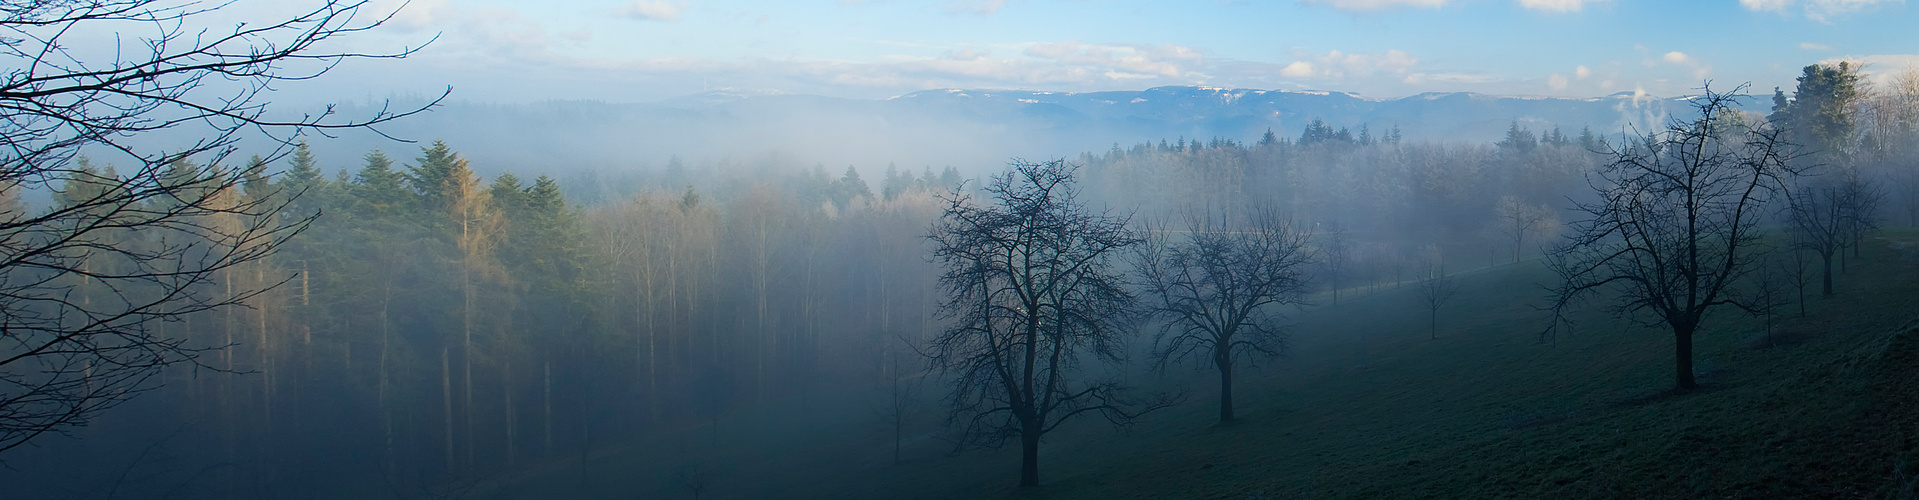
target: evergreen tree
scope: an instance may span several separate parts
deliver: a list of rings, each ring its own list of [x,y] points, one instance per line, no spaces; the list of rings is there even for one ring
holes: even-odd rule
[[[1265,131],[1257,145],[1263,148],[1276,146],[1279,140],[1276,135],[1269,126]]]
[[[289,160],[289,167],[285,175],[284,182],[291,192],[299,193],[324,180],[320,171],[308,145],[305,141],[301,141],[296,146]]]
[[[831,198],[836,206],[843,209],[848,207],[855,199],[872,199],[873,197],[869,187],[853,166],[849,166],[845,173],[839,180],[835,181],[831,189]]]
[[[1530,154],[1539,144],[1534,135],[1530,130],[1520,127],[1515,119],[1511,124],[1504,138],[1495,145],[1503,150],[1519,154]]]
[[[1578,139],[1578,143],[1581,148],[1590,151],[1598,151],[1601,145],[1599,137],[1593,133],[1589,126],[1584,126]]]
[[[1792,100],[1783,100],[1783,94],[1776,90],[1774,98],[1775,110],[1768,118],[1774,125],[1785,124],[1795,142],[1826,156],[1825,162],[1831,163],[1843,161],[1849,156],[1854,127],[1852,108],[1861,95],[1861,68],[1842,61],[1836,65],[1815,64],[1804,67]]]
[[[368,215],[377,217],[392,216],[413,203],[416,195],[408,191],[405,185],[407,181],[405,175],[392,169],[392,162],[380,150],[374,150],[364,155],[364,164],[355,176],[351,192],[363,210],[371,211]]]
[[[951,190],[960,187],[964,181],[957,169],[951,166],[947,166],[942,171],[940,177],[940,187],[944,190]]]
[[[405,177],[408,186],[420,196],[426,209],[436,211],[445,210],[450,202],[449,196],[454,187],[453,183],[463,180],[459,178],[460,174],[467,171],[466,161],[453,151],[442,141],[436,139],[431,146],[422,149],[422,156],[417,159],[415,165],[409,167]]]
[[[521,185],[519,179],[510,172],[505,172],[497,176],[488,190],[492,203],[509,220],[518,220],[523,218],[523,214],[527,209],[528,196]]]

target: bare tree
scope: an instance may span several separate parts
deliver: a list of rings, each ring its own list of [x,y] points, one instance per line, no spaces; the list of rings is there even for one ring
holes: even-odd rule
[[[914,415],[923,374],[908,374],[904,372],[900,356],[895,352],[889,352],[888,369],[890,373],[888,386],[872,406],[873,413],[879,421],[892,430],[893,446],[893,463],[897,465],[901,462],[901,452],[905,428]]]
[[[1552,290],[1552,321],[1542,332],[1543,340],[1570,324],[1566,314],[1574,300],[1603,290],[1613,296],[1615,315],[1669,328],[1675,338],[1677,386],[1681,389],[1697,388],[1692,367],[1692,338],[1710,311],[1721,306],[1750,307],[1735,285],[1764,260],[1757,236],[1765,203],[1797,172],[1790,164],[1797,150],[1781,138],[1779,129],[1755,128],[1733,119],[1743,86],[1730,93],[1715,92],[1708,87],[1691,102],[1699,113],[1694,119],[1675,119],[1663,130],[1608,149],[1611,161],[1589,179],[1600,200],[1575,206],[1585,217],[1574,224],[1573,234],[1553,251],[1549,264],[1561,280]]]
[[[983,191],[991,205],[976,204],[971,196],[956,192],[948,196],[943,214],[930,230],[935,260],[944,267],[939,282],[947,297],[938,312],[950,324],[921,351],[952,381],[949,420],[959,432],[958,442],[997,447],[1017,437],[1022,448],[1021,486],[1038,485],[1038,449],[1042,436],[1080,414],[1097,414],[1120,426],[1141,414],[1173,403],[1168,397],[1135,403],[1124,398],[1122,385],[1112,380],[1080,381],[1081,360],[1088,355],[1099,361],[1119,362],[1123,354],[1119,321],[1136,301],[1113,266],[1115,257],[1141,240],[1125,227],[1126,218],[1090,211],[1078,202],[1073,178],[1075,167],[1061,160],[1033,163],[1015,160],[1008,171],[995,176]]]
[[[1324,248],[1318,252],[1323,256],[1325,269],[1325,276],[1331,288],[1333,304],[1337,305],[1340,291],[1340,280],[1350,268],[1352,263],[1352,246],[1346,227],[1337,222],[1326,223]]]
[[[1820,257],[1822,266],[1822,295],[1830,296],[1833,292],[1833,262],[1835,257],[1842,258],[1846,248],[1858,246],[1865,234],[1877,227],[1876,213],[1881,195],[1877,189],[1869,186],[1854,173],[1849,171],[1841,173],[1839,179],[1824,179],[1820,182],[1803,185],[1787,196],[1789,216],[1800,248],[1816,253]]]
[[[320,52],[322,42],[377,27],[384,18],[366,19],[366,3],[328,0],[283,19],[241,24],[222,30],[200,26],[229,3],[204,4],[144,0],[22,0],[0,9],[0,57],[10,61],[0,88],[0,187],[51,190],[58,203],[43,212],[13,206],[0,212],[0,342],[0,451],[79,424],[157,384],[153,376],[169,366],[184,363],[224,370],[197,362],[200,355],[227,347],[227,342],[166,336],[156,325],[199,312],[240,305],[279,281],[214,293],[211,285],[230,282],[227,271],[263,259],[308,225],[313,214],[291,212],[291,195],[242,197],[236,194],[247,165],[222,165],[244,134],[264,136],[278,158],[299,134],[376,126],[432,105],[348,119],[335,117],[331,108],[295,117],[269,113],[267,97],[275,83],[314,78],[348,58],[405,58],[414,48],[386,54]],[[204,132],[203,138],[167,153],[141,152],[128,139],[167,128]],[[100,169],[79,160],[82,149],[109,153],[137,164],[128,172]]]
[[[1844,193],[1843,199],[1847,200],[1845,229],[1850,239],[1854,258],[1858,258],[1866,236],[1880,229],[1882,220],[1879,212],[1886,194],[1885,190],[1860,178],[1856,171],[1849,171],[1842,186]]]
[[[1805,250],[1802,244],[1802,238],[1795,232],[1791,237],[1783,255],[1779,256],[1780,274],[1786,283],[1793,287],[1795,294],[1799,318],[1804,318],[1806,314],[1806,289],[1811,283],[1811,275],[1810,264],[1804,254]]]
[[[1443,258],[1436,246],[1427,246],[1426,257],[1422,262],[1421,269],[1422,279],[1416,288],[1416,292],[1421,302],[1429,311],[1429,339],[1436,339],[1437,323],[1437,312],[1459,293],[1459,285],[1455,279],[1445,273]]]
[[[1160,369],[1189,356],[1205,354],[1220,374],[1220,422],[1233,422],[1233,369],[1241,357],[1282,355],[1286,340],[1280,307],[1302,304],[1315,258],[1308,246],[1308,233],[1271,208],[1257,208],[1237,223],[1210,212],[1188,216],[1183,236],[1174,241],[1165,227],[1151,227],[1135,255],[1148,297],[1150,314],[1166,321],[1154,338],[1154,355]]]
[[[1786,266],[1770,262],[1758,266],[1752,279],[1748,312],[1763,318],[1765,330],[1765,339],[1768,346],[1773,344],[1774,318],[1780,308],[1784,307],[1788,299],[1787,286],[1791,285],[1791,277],[1782,272]]]
[[[1529,206],[1515,196],[1509,195],[1501,198],[1495,208],[1498,231],[1513,243],[1513,257],[1512,262],[1517,263],[1523,254],[1526,240],[1530,237],[1548,232],[1559,224],[1550,206]]]

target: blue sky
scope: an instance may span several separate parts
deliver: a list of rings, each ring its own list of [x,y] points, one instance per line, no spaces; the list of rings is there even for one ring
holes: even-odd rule
[[[719,88],[859,98],[883,98],[931,88],[1009,88],[1064,91],[1126,90],[1168,85],[1337,90],[1391,98],[1431,91],[1471,91],[1497,94],[1587,96],[1639,90],[1656,95],[1687,94],[1707,78],[1724,86],[1749,81],[1762,91],[1791,84],[1801,65],[1847,58],[1868,61],[1882,74],[1919,64],[1919,18],[1903,0],[1203,0],[1188,2],[1113,0],[583,0],[579,1],[443,0],[379,0],[374,7],[401,10],[380,32],[351,42],[368,47],[398,47],[440,37],[421,54],[406,61],[356,61],[338,70],[323,89],[350,98],[427,93],[451,84],[459,100],[517,103],[561,98],[645,103]]]

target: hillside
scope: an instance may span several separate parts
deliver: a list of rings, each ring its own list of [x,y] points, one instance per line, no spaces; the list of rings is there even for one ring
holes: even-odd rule
[[[1919,233],[1905,231],[1875,237],[1840,279],[1834,297],[1811,296],[1804,319],[1789,305],[1768,335],[1761,321],[1730,312],[1720,314],[1699,341],[1700,392],[1670,392],[1670,339],[1660,331],[1623,325],[1588,307],[1577,333],[1540,343],[1537,283],[1550,277],[1536,261],[1464,273],[1462,298],[1443,309],[1437,339],[1428,339],[1423,310],[1412,305],[1411,288],[1367,287],[1298,314],[1291,356],[1265,363],[1241,377],[1242,422],[1226,427],[1214,426],[1210,372],[1175,371],[1163,379],[1142,374],[1134,379],[1145,386],[1190,385],[1192,399],[1119,432],[1092,420],[1065,428],[1044,445],[1041,489],[1016,490],[1017,452],[1011,449],[960,452],[936,440],[937,416],[923,412],[908,433],[901,464],[891,464],[892,432],[873,423],[866,400],[817,401],[805,409],[736,414],[710,425],[605,449],[581,462],[548,463],[473,490],[482,497],[693,498],[696,485],[702,498],[1173,498],[1483,498],[1910,497],[1919,482],[1919,379]],[[935,401],[941,388],[929,387],[922,400]]]

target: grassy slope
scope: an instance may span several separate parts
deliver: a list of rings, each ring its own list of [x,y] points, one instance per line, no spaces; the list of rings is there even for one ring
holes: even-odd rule
[[[1714,497],[1889,496],[1912,487],[1919,435],[1919,334],[1891,335],[1919,315],[1919,232],[1892,233],[1867,244],[1865,259],[1839,278],[1833,298],[1812,298],[1808,318],[1779,317],[1770,342],[1758,321],[1729,310],[1715,316],[1697,341],[1701,392],[1672,394],[1670,333],[1611,320],[1592,303],[1576,332],[1548,345],[1536,341],[1543,317],[1533,308],[1549,275],[1535,262],[1466,274],[1461,295],[1441,312],[1439,339],[1428,339],[1425,311],[1414,304],[1411,287],[1355,297],[1298,314],[1292,355],[1243,374],[1239,390],[1241,423],[1216,427],[1216,380],[1210,372],[1179,373],[1163,384],[1189,384],[1194,398],[1186,405],[1153,415],[1121,434],[1092,421],[1061,429],[1043,448],[1041,489],[1016,490],[1017,452],[1009,449],[944,456],[942,446],[924,439],[909,447],[905,464],[890,465],[890,441],[861,420],[781,413],[736,417],[735,429],[759,427],[752,422],[781,422],[754,433],[724,433],[705,462],[714,480],[707,497],[949,497],[1109,498]],[[668,476],[689,461],[661,451],[705,432],[701,430],[635,445],[592,461],[595,479],[580,487],[577,470],[534,475],[492,493],[594,497],[691,497]]]

